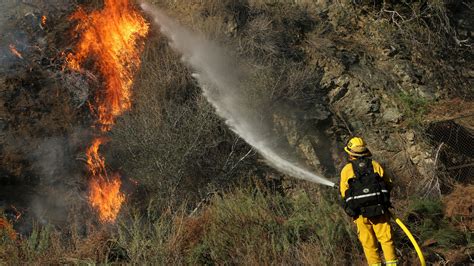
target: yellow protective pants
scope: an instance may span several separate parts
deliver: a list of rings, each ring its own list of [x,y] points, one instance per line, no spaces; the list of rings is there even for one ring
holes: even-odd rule
[[[359,239],[363,247],[365,255],[369,265],[381,265],[381,259],[379,255],[379,250],[378,243],[379,241],[385,258],[386,265],[396,265],[397,259],[393,243],[391,227],[389,223],[390,219],[389,215],[377,216],[379,217],[367,218],[360,216],[354,221],[357,226]]]

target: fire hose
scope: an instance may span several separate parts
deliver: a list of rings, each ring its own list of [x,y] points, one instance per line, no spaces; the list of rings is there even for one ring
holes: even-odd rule
[[[409,239],[414,247],[420,261],[421,266],[425,266],[426,264],[423,254],[417,242],[409,230],[400,219],[396,217],[391,214],[392,219],[394,219],[397,224],[403,231]]]
[[[391,218],[393,219],[402,230],[409,239],[413,246],[418,256],[421,266],[426,266],[426,262],[425,261],[424,256],[417,242],[410,231],[409,230],[401,220],[390,213]],[[338,190],[339,190],[339,186],[336,184],[334,184],[333,187],[334,188]]]

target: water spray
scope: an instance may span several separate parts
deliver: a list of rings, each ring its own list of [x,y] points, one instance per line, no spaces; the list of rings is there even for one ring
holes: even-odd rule
[[[159,10],[143,2],[140,7],[148,14],[153,17],[154,22],[160,29],[163,34],[169,38],[171,46],[182,55],[182,60],[192,68],[194,77],[202,88],[203,94],[215,109],[218,115],[223,118],[228,126],[265,158],[270,165],[285,174],[301,179],[329,186],[335,188],[335,183],[319,175],[314,174],[295,159],[288,156],[289,152],[282,151],[277,148],[278,138],[270,128],[260,120],[259,114],[264,110],[254,110],[250,105],[241,88],[244,79],[236,70],[234,62],[229,57],[229,53],[215,43],[192,31],[182,26]]]

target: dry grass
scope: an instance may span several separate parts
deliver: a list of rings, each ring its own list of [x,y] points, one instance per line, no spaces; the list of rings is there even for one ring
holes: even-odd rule
[[[136,210],[123,213],[115,226],[73,224],[61,231],[48,227],[35,227],[31,235],[14,243],[4,238],[0,243],[0,262],[5,263],[57,264],[72,263],[124,263],[137,264],[141,263],[182,265],[186,264],[201,265],[234,263],[250,265],[263,264],[287,264],[318,265],[351,264],[364,265],[364,259],[355,232],[354,224],[349,220],[330,194],[323,192],[320,198],[311,197],[301,189],[287,196],[257,193],[252,189],[239,189],[222,195],[215,195],[201,210],[190,215],[186,208],[158,207],[151,202],[146,211]],[[442,206],[439,201],[422,201],[415,199],[408,202],[404,221],[419,239],[420,243],[430,243],[431,247],[423,249],[432,261],[432,256],[442,256],[446,254],[440,248],[459,248],[464,246],[469,239],[469,233],[452,228],[443,217]],[[399,230],[395,228],[397,247],[403,251],[405,263],[415,263],[408,255],[412,250],[408,241]]]
[[[337,261],[343,263],[349,261],[351,253],[356,253],[352,249],[357,247],[357,243],[351,231],[350,224],[341,212],[335,212],[334,205],[324,200],[316,202],[312,201],[305,193],[299,193],[293,197],[283,198],[279,196],[263,196],[262,194],[239,190],[220,197],[215,197],[206,208],[195,216],[189,216],[180,214],[169,216],[165,214],[151,227],[163,229],[165,224],[167,234],[160,244],[150,245],[145,244],[146,249],[161,246],[160,256],[147,257],[150,261],[170,263],[181,257],[180,263],[199,264],[221,264],[226,263],[253,264],[267,264],[282,263],[287,264],[308,263],[309,258],[319,258],[317,265],[326,265]],[[145,231],[143,237],[150,240],[155,239],[155,234],[162,235],[163,231]],[[148,240],[141,239],[139,243],[148,243]],[[340,251],[349,256],[340,257]],[[120,243],[124,244],[132,242],[128,240]],[[143,222],[150,221],[145,218]],[[131,261],[138,261],[132,258]]]
[[[474,191],[474,185],[473,184],[465,186],[456,186],[451,194],[444,199],[444,202],[446,206],[446,216],[450,218],[461,230],[468,231],[474,231],[474,204],[471,198],[465,196],[468,195],[473,195]]]
[[[302,192],[286,198],[279,196],[256,194],[251,190],[239,190],[220,197],[215,196],[207,207],[194,216],[190,216],[182,209],[172,212],[168,209],[158,212],[153,208],[145,215],[135,211],[121,217],[116,227],[85,227],[86,233],[79,233],[74,225],[63,233],[50,228],[35,228],[31,236],[16,243],[4,240],[0,244],[5,251],[0,258],[4,262],[24,262],[40,264],[107,262],[166,264],[213,264],[236,263],[243,264],[308,263],[311,258],[319,258],[317,265],[327,265],[335,262],[346,263],[359,257],[352,255],[359,253],[357,241],[351,227],[340,208],[325,200],[314,201]]]

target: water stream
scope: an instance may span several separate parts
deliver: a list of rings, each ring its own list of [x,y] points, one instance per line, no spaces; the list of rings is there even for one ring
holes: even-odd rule
[[[183,61],[191,67],[194,73],[193,75],[202,89],[204,95],[216,110],[217,114],[225,120],[227,125],[266,159],[271,166],[283,173],[294,177],[329,186],[334,186],[333,182],[310,171],[290,155],[291,151],[285,152],[278,143],[280,139],[270,127],[268,123],[262,123],[260,112],[265,111],[256,109],[254,104],[250,104],[242,89],[244,79],[226,50],[203,36],[184,27],[158,9],[143,2],[140,7],[148,14],[153,17],[155,23],[169,40],[172,47],[182,55]]]

